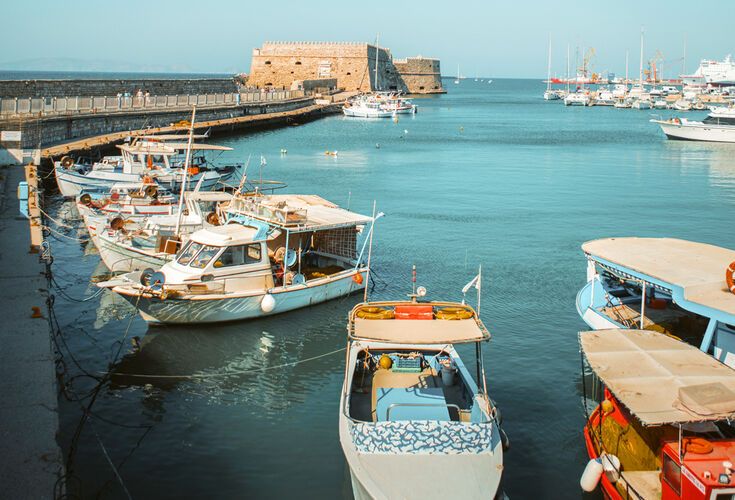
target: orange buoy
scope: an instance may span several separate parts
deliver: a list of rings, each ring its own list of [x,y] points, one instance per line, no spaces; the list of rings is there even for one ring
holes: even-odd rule
[[[690,452],[696,454],[707,454],[713,451],[713,446],[710,442],[703,438],[692,437],[682,439],[682,446],[684,453]]]
[[[735,262],[732,262],[729,266],[726,271],[726,283],[729,290],[733,293],[735,293],[735,280],[734,276],[735,272]]]
[[[359,285],[363,283],[363,277],[361,273],[357,273],[352,278],[355,283]]]

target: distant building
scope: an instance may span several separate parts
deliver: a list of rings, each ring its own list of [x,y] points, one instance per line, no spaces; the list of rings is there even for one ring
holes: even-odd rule
[[[409,93],[443,93],[439,60],[420,57],[401,59],[393,59],[390,50],[366,43],[338,42],[265,42],[261,47],[253,50],[251,69],[247,85],[263,88],[269,87],[290,89],[295,81],[308,81],[328,79],[336,79],[338,88],[350,91],[391,90],[399,90]],[[376,54],[378,62],[376,75]]]

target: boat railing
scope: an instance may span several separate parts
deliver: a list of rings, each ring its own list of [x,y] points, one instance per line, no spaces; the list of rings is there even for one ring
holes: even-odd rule
[[[460,412],[460,408],[458,405],[449,403],[393,403],[388,406],[386,413],[386,420],[390,422],[390,416],[391,412],[394,408],[401,407],[446,407],[447,409],[451,408],[456,410],[458,415]]]
[[[215,107],[237,107],[252,103],[287,101],[307,97],[305,90],[284,90],[280,91],[256,91],[237,93],[187,94],[138,96],[76,96],[54,97],[0,97],[0,118],[7,118],[25,116],[59,116],[93,114],[106,112],[113,113],[124,113],[149,109],[190,109],[193,104],[200,108]]]

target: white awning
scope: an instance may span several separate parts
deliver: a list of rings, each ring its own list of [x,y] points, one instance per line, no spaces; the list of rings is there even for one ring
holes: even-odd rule
[[[377,341],[399,344],[452,344],[483,341],[489,337],[488,331],[481,329],[476,319],[450,320],[430,319],[426,320],[416,319],[371,319],[355,318],[353,337],[357,339]]]
[[[671,238],[643,238],[628,237],[602,239],[583,243],[582,250],[594,259],[598,258],[626,268],[683,289],[685,300],[730,314],[735,316],[735,295],[726,288],[725,272],[729,265],[735,261],[735,251],[712,245]]]
[[[618,400],[624,405],[645,425],[656,425],[723,420],[735,418],[735,371],[693,346],[660,333],[647,330],[606,329],[579,333],[580,346],[591,368]]]

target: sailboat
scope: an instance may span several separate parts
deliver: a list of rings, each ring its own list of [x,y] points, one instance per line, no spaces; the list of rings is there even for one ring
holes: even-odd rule
[[[551,37],[549,37],[548,55],[547,76],[546,83],[547,81],[547,87],[543,97],[546,100],[560,100],[560,95],[556,91],[551,88]]]
[[[454,82],[455,84],[459,84],[460,82],[460,68],[458,63],[457,75],[456,78]]]

